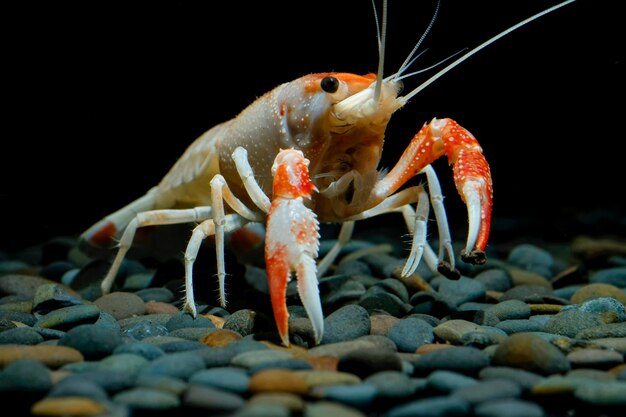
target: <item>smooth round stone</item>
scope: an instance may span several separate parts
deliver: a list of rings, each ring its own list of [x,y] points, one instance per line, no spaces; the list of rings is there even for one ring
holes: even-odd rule
[[[350,276],[356,274],[367,274],[371,275],[372,271],[368,264],[360,260],[351,260],[339,264],[335,271],[335,275],[345,275]]]
[[[113,354],[103,359],[99,363],[99,368],[105,370],[123,372],[133,376],[137,375],[140,370],[150,361],[139,354],[129,353],[116,353],[118,354]]]
[[[401,299],[404,303],[408,303],[409,298],[409,294],[408,290],[404,284],[400,280],[393,278],[387,278],[378,282],[374,287],[379,287]]]
[[[337,306],[347,304],[354,300],[358,300],[366,294],[366,288],[364,284],[355,280],[348,280],[338,289],[330,292],[321,297],[322,303],[325,307]]]
[[[334,370],[318,370],[312,369],[310,370],[302,370],[294,371],[296,375],[302,378],[307,383],[309,387],[343,384],[357,384],[361,382],[361,379],[357,376],[353,374]]]
[[[448,348],[433,351],[423,354],[414,364],[416,374],[429,373],[436,370],[445,370],[457,372],[468,375],[476,374],[482,369],[489,365],[490,359],[486,353],[476,348],[461,346],[463,347],[456,346]]]
[[[379,398],[394,399],[399,399],[408,398],[416,392],[417,386],[411,379],[409,376],[399,371],[382,371],[367,377],[363,382],[377,387],[379,394]]]
[[[494,326],[508,334],[526,332],[538,332],[544,330],[544,325],[535,320],[519,319],[503,320]]]
[[[573,367],[608,369],[624,362],[623,355],[620,353],[614,351],[599,349],[586,348],[573,351],[566,356]]]
[[[87,360],[95,360],[100,359],[111,354],[117,347],[123,343],[121,335],[117,332],[102,326],[83,324],[75,327],[69,330],[57,343],[61,346],[68,346],[80,351]]]
[[[400,317],[407,313],[410,309],[410,306],[395,295],[387,292],[373,292],[366,295],[359,300],[359,305],[366,309],[367,311],[372,312],[383,311],[393,316]]]
[[[86,323],[94,323],[100,316],[100,309],[94,305],[76,305],[62,308],[52,311],[38,319],[34,326],[38,327],[47,328],[64,329]]]
[[[145,410],[171,410],[179,407],[181,403],[178,395],[173,393],[157,389],[141,387],[137,387],[132,389],[120,392],[113,396],[113,401],[126,405],[134,409]]]
[[[576,389],[574,393],[574,397],[586,403],[603,406],[626,406],[626,382],[620,382],[585,384],[583,384]]]
[[[19,327],[7,330],[0,333],[0,345],[5,344],[33,345],[39,344],[44,341],[44,337],[37,332],[37,331],[29,327]]]
[[[27,326],[34,326],[37,320],[34,315],[26,312],[16,311],[0,310],[0,318],[12,321],[21,323]]]
[[[554,318],[546,323],[543,331],[550,333],[571,337],[575,337],[580,331],[589,328],[600,326],[604,324],[598,317],[586,312],[575,310],[570,310],[566,311],[562,311],[553,317]]]
[[[198,327],[184,327],[174,330],[170,331],[168,334],[169,336],[182,338],[190,341],[199,342],[207,336],[210,332],[220,330],[214,327],[210,328]]]
[[[626,294],[619,288],[611,284],[599,283],[592,283],[581,288],[572,295],[571,300],[572,303],[579,304],[592,299],[606,297],[611,297],[626,305]]]
[[[164,328],[166,324],[173,316],[170,314],[151,314],[153,315],[145,316],[131,317],[124,319],[119,320],[119,324],[123,330],[130,328],[138,323],[146,323],[164,326]]]
[[[245,405],[245,400],[239,395],[229,392],[205,386],[197,385],[190,385],[183,395],[183,406],[204,410],[208,413],[215,413],[219,415],[225,413],[234,412]]]
[[[516,246],[510,251],[506,261],[510,264],[529,271],[532,271],[549,278],[553,275],[554,259],[551,253],[544,249],[532,244],[521,244]]]
[[[202,343],[198,341],[186,340],[176,340],[165,343],[159,344],[159,346],[164,352],[169,353],[182,352],[199,350],[204,349],[208,349],[208,347]]]
[[[208,319],[204,317],[200,316],[194,317],[187,313],[182,312],[170,317],[172,318],[166,322],[165,326],[170,332],[178,329],[187,328],[215,328],[215,325]]]
[[[562,311],[577,310],[597,316],[605,323],[614,323],[626,321],[626,309],[624,305],[614,298],[608,297],[600,297],[602,298],[597,298],[586,301],[581,304],[565,306]]]
[[[474,385],[478,383],[476,379],[456,372],[441,370],[437,370],[430,373],[427,378],[427,385],[431,388],[445,393],[449,393],[458,389]]]
[[[552,296],[552,290],[546,286],[538,285],[519,285],[512,288],[503,293],[500,299],[500,302],[513,299],[522,301],[526,303],[544,303],[546,298]]]
[[[71,377],[65,378],[56,383],[52,388],[48,394],[49,397],[84,397],[99,401],[105,401],[109,398],[107,392],[99,385],[81,375],[77,375]]]
[[[518,319],[527,319],[531,314],[531,308],[525,302],[518,300],[511,299],[503,301],[490,307],[486,311],[494,314],[501,321],[505,320]]]
[[[522,388],[515,382],[501,379],[497,380],[492,380],[480,381],[479,383],[469,386],[460,388],[453,392],[452,395],[462,398],[475,406],[482,403],[504,398],[513,398],[521,396],[522,392]]]
[[[167,303],[171,303],[175,301],[175,296],[172,291],[164,287],[158,287],[154,288],[150,288],[140,289],[134,293],[139,297],[145,302],[153,301]]]
[[[505,292],[512,287],[512,283],[511,278],[509,274],[505,269],[497,268],[491,268],[493,269],[488,269],[477,274],[473,279],[483,284],[486,290],[491,291]]]
[[[520,369],[506,367],[490,366],[480,371],[479,376],[480,380],[503,379],[513,381],[520,385],[524,391],[528,391],[536,384],[540,382],[543,378],[543,377],[535,373]]]
[[[257,319],[257,314],[255,311],[248,309],[242,309],[233,313],[229,316],[226,319],[223,326],[223,329],[235,331],[244,337],[253,333],[255,327],[255,323]]]
[[[462,276],[459,280],[442,279],[438,288],[437,292],[453,305],[458,306],[464,303],[472,301],[479,301],[484,299],[486,293],[486,289],[483,283],[467,277]]]
[[[297,415],[301,414],[305,406],[304,400],[298,395],[292,393],[274,392],[263,392],[254,394],[249,399],[247,405],[260,406],[275,405],[279,405],[289,413],[293,413]],[[268,415],[259,415],[259,417],[274,417],[273,413]],[[242,415],[246,416],[249,414],[244,414]],[[242,411],[247,412],[247,409]],[[250,416],[254,417],[255,415]]]
[[[345,355],[340,358],[337,364],[337,370],[343,372],[354,374],[361,378],[365,378],[378,372],[391,370],[392,371],[402,371],[402,362],[398,355],[394,352],[374,348],[364,349],[356,350]]]
[[[145,302],[139,297],[136,294],[128,292],[113,292],[102,296],[94,301],[94,304],[104,311],[112,315],[117,320],[135,316],[142,316],[145,312]]]
[[[267,362],[274,362],[278,360],[290,359],[294,357],[289,351],[279,350],[267,349],[269,350],[242,352],[233,357],[230,362],[232,366],[236,366],[244,368],[250,368],[261,365]]]
[[[125,327],[123,331],[123,335],[128,337],[134,340],[142,340],[151,337],[168,335],[169,331],[164,325],[156,323],[149,321],[140,321],[129,326]]]
[[[240,394],[246,393],[250,379],[250,378],[244,369],[233,367],[218,367],[214,368],[201,370],[193,374],[189,379],[189,384],[195,384],[233,392]]]
[[[10,274],[12,273],[0,276],[0,293],[5,294],[12,294],[24,296],[31,299],[34,297],[38,287],[47,284],[58,284],[51,280],[41,277],[32,275],[20,274]]]
[[[45,365],[38,361],[31,359],[18,359],[6,366],[0,373],[0,393],[18,392],[25,393],[45,393],[49,391],[52,386],[51,372]]]
[[[96,384],[109,393],[114,393],[131,388],[135,385],[136,379],[135,374],[123,371],[115,371],[104,369],[91,369],[93,370],[88,370],[68,376],[64,379],[75,378],[82,378]],[[95,368],[100,368],[99,363]],[[69,370],[64,367],[64,370]]]
[[[620,323],[614,323],[606,324],[596,327],[589,328],[582,330],[576,334],[576,338],[581,339],[588,339],[611,338],[626,338],[626,322],[622,322]]]
[[[626,267],[614,267],[600,270],[595,272],[590,275],[589,280],[592,283],[601,283],[613,285],[617,287],[624,288],[626,287]]]
[[[371,327],[370,319],[368,311],[362,306],[355,304],[351,304],[338,309],[325,318],[324,323],[324,333],[321,344],[327,344],[347,341],[355,339],[362,336],[369,335]]]
[[[210,347],[224,347],[229,345],[234,342],[242,339],[242,336],[234,331],[221,329],[212,329],[208,333],[199,340],[204,344]]]
[[[458,319],[452,319],[441,323],[433,329],[434,334],[439,338],[444,340],[452,344],[457,345],[462,344],[463,337],[470,332],[481,332],[482,328],[481,326],[466,320]]]
[[[162,375],[143,375],[135,378],[135,386],[139,387],[155,389],[170,392],[177,395],[181,395],[186,390],[188,386],[187,382],[179,378]]]
[[[149,288],[153,281],[156,274],[156,270],[147,270],[145,271],[129,274],[124,281],[123,286],[123,291],[135,291]]]
[[[126,343],[119,346],[111,353],[114,354],[121,354],[126,353],[139,355],[148,360],[151,361],[166,354],[161,348],[152,344],[145,343],[139,342],[134,343]]]
[[[567,300],[571,300],[571,297],[579,290],[585,286],[586,285],[580,284],[573,284],[575,285],[570,285],[565,287],[559,288],[554,289],[553,294],[557,297],[559,297]]]
[[[302,359],[291,358],[293,359],[284,359],[272,361],[268,361],[248,369],[248,373],[252,375],[263,370],[268,369],[274,368],[278,369],[299,370],[309,370],[313,369],[313,364],[309,361]]]
[[[425,344],[430,343],[434,340],[433,328],[430,324],[423,320],[415,318],[406,318],[401,320],[389,330],[388,337],[391,340],[396,344],[398,351],[405,352],[414,352],[421,346]]]
[[[340,358],[354,351],[372,348],[388,350],[394,352],[396,351],[396,347],[394,343],[390,341],[390,346],[385,347],[381,347],[381,345],[375,341],[370,339],[358,338],[360,339],[345,342],[341,342],[325,345],[316,346],[308,350],[308,354],[312,356],[328,356],[338,358]]]
[[[386,314],[375,314],[370,316],[370,320],[371,326],[370,334],[375,335],[379,335],[386,336],[393,325],[397,324],[400,319],[396,317]]]
[[[548,375],[570,371],[570,366],[569,362],[563,353],[556,347],[539,336],[531,333],[516,333],[501,341],[496,350],[492,358],[492,365],[497,366],[506,366],[515,368],[519,368],[544,375]]]
[[[386,417],[432,417],[455,416],[469,416],[471,411],[471,405],[465,400],[459,397],[451,396],[434,396],[415,400],[392,408],[386,413]]]
[[[32,312],[46,313],[59,308],[82,304],[82,301],[74,291],[72,295],[64,289],[64,286],[57,284],[45,284],[38,287],[33,298],[32,304],[33,302]]]
[[[141,369],[139,376],[158,375],[169,376],[186,380],[192,375],[200,370],[205,368],[205,363],[203,358],[192,351],[190,352],[179,352],[167,354],[155,359]]]
[[[266,369],[255,374],[250,378],[250,382],[248,387],[249,391],[254,393],[265,392],[285,392],[297,394],[305,394],[309,391],[310,387],[309,383],[295,371],[279,369]]]
[[[19,359],[31,359],[36,360],[44,364],[50,368],[58,368],[64,365],[77,362],[83,362],[85,357],[76,349],[64,346],[59,346],[37,345],[31,346],[9,345],[0,345],[0,367],[3,367],[12,362]]]
[[[344,404],[362,409],[364,409],[371,405],[378,396],[379,392],[378,388],[374,385],[369,383],[362,383],[358,384],[350,384],[352,385],[342,384],[316,387],[312,392],[313,395],[327,400],[334,401]]]
[[[326,417],[330,416],[337,417],[366,417],[366,415],[360,411],[346,405],[324,401],[317,401],[307,405],[303,417]]]
[[[475,407],[474,414],[477,417],[500,417],[504,416],[509,417],[544,417],[545,413],[542,407],[535,403],[518,399],[498,399],[489,402],[480,404]]]
[[[94,325],[107,328],[117,332],[121,332],[121,327],[118,322],[114,317],[107,313],[101,310],[98,320],[94,324]]]
[[[47,397],[34,403],[30,409],[31,415],[54,416],[96,416],[103,415],[108,411],[108,407],[100,402],[89,398],[71,397],[65,397],[53,398]]]

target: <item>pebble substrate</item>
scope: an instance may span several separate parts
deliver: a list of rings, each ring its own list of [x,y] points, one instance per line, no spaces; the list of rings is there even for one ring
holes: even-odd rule
[[[216,306],[212,269],[200,261],[195,276],[200,315],[195,319],[180,311],[183,275],[181,263],[126,260],[113,293],[102,296],[98,287],[109,262],[85,257],[71,238],[54,239],[13,256],[0,254],[0,392],[3,407],[16,407],[16,413],[44,416],[105,416],[168,415],[260,417],[304,416],[308,417],[499,416],[621,416],[626,410],[626,245],[618,240],[580,237],[566,244],[515,243],[491,245],[486,265],[472,266],[457,262],[462,277],[456,281],[429,272],[423,265],[408,279],[398,277],[406,255],[406,243],[341,263],[318,283],[325,314],[325,332],[321,345],[313,346],[311,326],[300,303],[294,282],[289,287],[291,349],[280,346],[271,314],[264,269],[227,258],[229,299],[227,310]],[[340,258],[381,241],[354,240]],[[323,241],[322,254],[333,242]]]

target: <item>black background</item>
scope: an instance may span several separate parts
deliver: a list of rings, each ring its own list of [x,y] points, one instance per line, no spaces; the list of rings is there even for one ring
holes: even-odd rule
[[[201,7],[169,4],[127,7],[109,3],[74,5],[56,4],[3,11],[3,107],[0,206],[0,249],[13,250],[57,235],[76,235],[108,213],[133,200],[155,185],[193,140],[212,125],[231,118],[266,91],[309,72],[342,71],[361,73],[376,71],[378,61],[372,8],[368,0],[337,1],[319,0],[315,2],[211,2]],[[435,117],[452,117],[477,136],[491,165],[494,182],[494,215],[495,219],[530,215],[549,227],[565,217],[605,207],[623,208],[624,191],[623,114],[623,43],[618,38],[617,2],[580,0],[519,29],[462,64],[414,98],[391,119],[382,165],[390,168],[421,124]],[[557,2],[528,0],[502,1],[442,0],[439,16],[423,47],[429,50],[413,67],[423,68],[466,47],[471,48],[521,20]],[[397,69],[426,27],[435,8],[436,1],[402,2],[391,0],[388,33],[387,74]],[[461,202],[454,190],[448,165],[443,159],[435,164],[446,193],[452,227],[466,223]],[[431,71],[405,81],[407,92],[435,72]],[[557,231],[564,236],[577,234],[575,221],[568,229]]]

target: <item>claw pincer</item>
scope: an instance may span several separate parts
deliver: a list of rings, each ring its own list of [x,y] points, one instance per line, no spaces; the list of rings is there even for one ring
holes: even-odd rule
[[[288,320],[289,316],[286,303],[286,289],[292,273],[295,272],[298,282],[298,293],[312,324],[316,344],[320,342],[323,332],[323,316],[317,284],[316,265],[319,243],[319,225],[315,213],[304,204],[304,198],[310,199],[312,192],[317,190],[310,180],[308,168],[309,161],[305,159],[301,151],[290,149],[279,151],[272,167],[273,179],[273,200],[268,214],[266,228],[265,257],[271,302],[279,334],[284,345],[289,347]]]

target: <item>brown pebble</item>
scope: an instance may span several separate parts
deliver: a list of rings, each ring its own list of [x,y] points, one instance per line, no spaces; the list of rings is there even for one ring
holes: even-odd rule
[[[612,297],[626,305],[626,294],[616,286],[610,284],[600,283],[592,283],[581,288],[572,295],[571,300],[572,303],[577,304],[593,299],[604,297]]]
[[[591,260],[599,258],[605,258],[614,255],[626,255],[626,243],[622,241],[610,238],[593,238],[585,236],[580,236],[575,238],[571,246],[572,252],[585,260]]]
[[[531,315],[546,314],[557,314],[564,307],[563,305],[549,304],[528,304],[531,310]]]
[[[306,394],[309,390],[310,387],[304,378],[292,371],[284,369],[266,369],[255,374],[250,378],[249,387],[249,391],[254,393],[263,392],[288,392],[296,394]]]
[[[35,415],[52,416],[92,416],[101,414],[106,411],[106,407],[92,399],[83,397],[57,397],[55,398],[45,398],[33,404],[31,408],[31,413]]]
[[[511,278],[511,280],[514,286],[525,285],[535,285],[544,287],[552,289],[551,283],[544,277],[534,272],[529,271],[516,267],[512,267],[507,269]]]
[[[39,286],[46,284],[55,284],[71,295],[77,298],[81,298],[81,296],[73,289],[57,282],[38,276],[22,274],[7,274],[0,277],[0,293],[11,295],[18,295],[26,297],[33,298]]]
[[[430,352],[453,347],[453,345],[441,343],[432,343],[430,344],[425,344],[419,347],[418,348],[415,353],[420,354],[425,354]]]
[[[397,324],[400,319],[396,317],[390,315],[382,314],[378,314],[370,316],[370,320],[371,326],[370,334],[375,335],[379,335],[386,336],[393,325]]]
[[[308,355],[301,358],[310,363],[314,370],[325,371],[336,371],[338,366],[339,358],[332,356],[308,356]]]
[[[201,315],[210,320],[215,326],[215,327],[220,329],[223,328],[223,327],[225,320],[223,317],[221,317],[209,314],[208,314]]]
[[[146,301],[145,304],[145,315],[156,314],[168,314],[173,315],[178,313],[179,309],[175,306],[169,303],[162,302],[158,301]]]
[[[224,347],[237,340],[242,339],[242,336],[236,332],[231,330],[222,329],[218,329],[210,332],[203,337],[199,341],[206,345],[210,347]]]
[[[57,368],[69,363],[81,362],[85,360],[83,356],[77,349],[65,346],[39,345],[30,346],[18,345],[4,345],[0,347],[0,368],[4,367],[8,364],[18,359],[31,359],[39,361],[50,368]]]
[[[94,304],[102,310],[112,315],[115,319],[119,320],[135,316],[145,315],[145,302],[140,297],[133,293],[125,292],[114,292],[102,296],[94,301]]]

